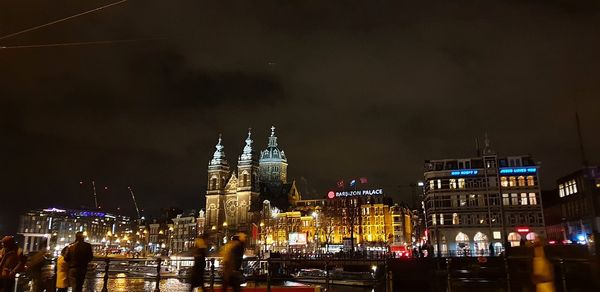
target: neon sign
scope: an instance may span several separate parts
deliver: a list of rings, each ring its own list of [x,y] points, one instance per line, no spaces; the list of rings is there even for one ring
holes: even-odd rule
[[[500,174],[516,174],[531,173],[535,173],[537,172],[537,168],[531,167],[527,167],[529,168],[501,168],[500,170]]]
[[[105,217],[106,213],[89,211],[73,211],[68,213],[73,216],[88,217]]]
[[[383,189],[373,189],[371,190],[361,190],[343,191],[335,192],[335,197],[359,196],[378,195],[383,195]],[[332,192],[329,192],[328,195],[329,198],[332,198],[331,195]]]
[[[479,171],[474,169],[466,169],[468,170],[452,171],[450,174],[453,176],[464,176],[477,175]]]

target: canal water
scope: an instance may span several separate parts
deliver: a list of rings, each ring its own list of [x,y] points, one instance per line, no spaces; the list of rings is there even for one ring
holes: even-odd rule
[[[156,286],[156,281],[140,278],[131,278],[124,274],[118,274],[112,275],[107,284],[108,291],[115,292],[132,292],[153,291]],[[160,281],[160,291],[179,292],[190,291],[190,284],[184,282],[179,279],[170,278],[172,279],[165,279]],[[331,292],[373,292],[371,288],[354,287],[346,286],[332,286]],[[103,286],[103,280],[100,276],[100,278],[86,280],[85,291],[101,291]],[[287,281],[278,284],[284,286],[309,286],[311,285]],[[260,284],[257,286],[267,286],[264,284]]]

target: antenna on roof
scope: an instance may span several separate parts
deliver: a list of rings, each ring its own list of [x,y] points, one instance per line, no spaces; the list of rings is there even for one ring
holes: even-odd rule
[[[587,167],[588,166],[588,162],[585,151],[582,134],[578,112],[576,107],[575,114],[576,127],[578,138],[578,140],[580,151],[583,167]]]
[[[476,153],[477,157],[481,156],[481,152],[479,144],[478,137],[475,137],[475,143]]]

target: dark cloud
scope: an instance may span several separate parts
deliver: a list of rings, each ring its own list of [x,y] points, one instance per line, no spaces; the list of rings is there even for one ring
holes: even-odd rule
[[[573,117],[576,104],[581,114],[585,143],[591,160],[597,162],[600,142],[593,128],[598,124],[600,84],[597,80],[600,14],[597,1],[434,1],[402,3],[351,1],[215,1],[134,1],[33,32],[0,41],[0,46],[120,39],[154,39],[130,43],[25,49],[0,49],[0,120],[3,134],[2,195],[0,232],[15,231],[16,215],[25,209],[53,205],[69,207],[92,204],[90,189],[78,183],[93,179],[110,190],[100,193],[101,203],[108,209],[134,210],[125,187],[132,185],[143,208],[153,211],[166,204],[202,208],[207,164],[219,133],[223,133],[226,151],[232,165],[242,149],[248,126],[252,127],[257,147],[264,148],[272,123],[278,127],[279,140],[288,157],[291,177],[297,177],[304,188],[323,193],[340,177],[368,176],[371,182],[385,187],[398,199],[406,199],[407,191],[397,187],[420,179],[423,160],[474,154],[474,139],[488,132],[496,149],[502,154],[529,153],[542,162],[544,187],[552,187],[556,177],[580,165]],[[0,4],[0,36],[106,4],[111,1],[90,1],[75,4],[62,1],[7,2]]]

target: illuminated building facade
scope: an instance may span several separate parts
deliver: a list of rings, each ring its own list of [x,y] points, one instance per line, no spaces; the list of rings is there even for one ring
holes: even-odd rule
[[[557,182],[558,189],[546,193],[544,199],[545,214],[548,236],[548,240],[559,242],[575,242],[583,244],[587,244],[594,241],[592,235],[599,232],[600,218],[600,169],[596,166],[591,166],[583,168],[558,179]]]
[[[273,205],[285,210],[296,200],[300,199],[300,194],[297,189],[294,182],[287,183],[287,159],[283,150],[279,149],[274,127],[272,127],[268,142],[267,148],[258,154],[254,149],[250,130],[245,141],[245,145],[237,163],[237,171],[231,173],[224,149],[220,136],[215,151],[208,167],[208,186],[206,197],[205,229],[214,231],[224,235],[241,231],[254,235],[257,224],[262,220],[261,211],[261,201],[270,200]],[[253,243],[258,239],[252,238]]]
[[[76,232],[84,232],[87,241],[92,244],[95,252],[99,252],[105,249],[106,237],[107,234],[128,234],[132,232],[132,222],[129,217],[110,214],[103,212],[84,210],[66,210],[54,208],[39,210],[32,210],[20,216],[19,230],[18,234],[23,236],[23,249],[25,253],[45,249],[52,252],[59,252],[65,246],[74,241]]]
[[[197,229],[197,218],[194,212],[185,215],[181,214],[177,215],[176,217],[172,219],[173,224],[169,235],[168,242],[170,247],[169,250],[171,254],[175,254],[183,252],[189,250],[194,244],[196,238],[198,234]]]
[[[381,189],[373,190],[358,190],[334,192],[330,192],[327,199],[300,200],[295,203],[294,211],[282,212],[272,209],[272,215],[263,222],[263,238],[264,249],[278,251],[334,251],[342,248],[351,249],[353,237],[356,250],[367,250],[374,249],[387,250],[387,246],[393,244],[406,246],[412,244],[412,214],[408,208],[392,205],[390,200],[385,197]]]
[[[538,235],[545,235],[543,212],[539,186],[538,167],[531,157],[526,155],[506,157],[499,157],[489,147],[489,142],[486,138],[486,148],[477,157],[426,161],[424,174],[425,182],[425,211],[430,240],[439,255],[464,255],[489,254],[491,246],[495,255],[503,250],[505,245],[517,246],[527,240],[532,240]]]

